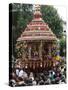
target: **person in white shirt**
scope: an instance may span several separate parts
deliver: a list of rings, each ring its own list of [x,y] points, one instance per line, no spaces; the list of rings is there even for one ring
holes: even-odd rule
[[[30,79],[34,80],[34,77],[32,71],[29,76],[29,80]]]
[[[34,79],[32,83],[34,85],[36,85],[37,83]]]
[[[19,71],[19,75],[17,76],[22,77],[24,72],[25,71],[21,70]]]
[[[27,78],[28,76],[26,72],[23,72],[23,78]]]
[[[19,69],[16,69],[16,74],[18,77],[19,73]]]

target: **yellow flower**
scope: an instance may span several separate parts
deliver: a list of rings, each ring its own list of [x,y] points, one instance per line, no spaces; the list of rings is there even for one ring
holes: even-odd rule
[[[60,61],[61,59],[61,58],[58,54],[55,59],[56,60]]]

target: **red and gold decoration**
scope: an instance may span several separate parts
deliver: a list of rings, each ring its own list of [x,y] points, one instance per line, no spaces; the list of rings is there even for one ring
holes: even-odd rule
[[[21,35],[17,40],[16,48],[18,55],[17,53],[18,57],[19,58],[20,58],[19,62],[21,62],[21,68],[22,66],[22,69],[24,64],[24,68],[27,69],[31,68],[35,70],[39,68],[40,70],[40,68],[44,69],[42,68],[46,69],[44,68],[48,67],[46,68],[54,66],[53,65],[53,63],[54,59],[53,59],[56,55],[57,48],[56,45],[57,39],[54,33],[52,32],[47,23],[46,24],[42,18],[42,13],[40,11],[40,5],[35,5],[34,16],[32,20],[27,26],[24,31],[24,33],[23,31]],[[58,57],[59,56],[55,57],[58,58]]]

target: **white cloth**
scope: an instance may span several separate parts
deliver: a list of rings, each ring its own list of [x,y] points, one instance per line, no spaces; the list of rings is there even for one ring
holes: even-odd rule
[[[13,79],[9,81],[13,82],[12,83],[12,86],[15,87],[16,85],[16,81]]]
[[[19,69],[16,69],[16,74],[18,77],[19,73]]]
[[[47,82],[50,83],[51,83],[51,81],[48,77]]]
[[[33,73],[31,71],[30,76],[31,77],[33,77]]]
[[[18,83],[19,85],[24,84],[24,81],[21,81]]]
[[[32,79],[33,82],[34,78],[33,76],[31,77],[30,75],[29,79]]]
[[[26,72],[23,72],[23,78],[27,78],[28,76]]]
[[[49,74],[49,78],[50,77],[53,75]]]
[[[61,69],[62,74],[64,71],[64,67],[63,69]]]
[[[36,85],[37,84],[36,81],[33,81],[33,85]]]
[[[55,75],[55,72],[53,70],[53,75]]]
[[[23,72],[25,71],[21,70],[20,71],[18,76],[21,77],[23,76]]]
[[[33,80],[34,80],[34,77],[32,72],[31,71],[29,78]]]

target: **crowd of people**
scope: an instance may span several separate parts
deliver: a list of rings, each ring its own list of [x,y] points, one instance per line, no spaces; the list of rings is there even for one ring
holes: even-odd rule
[[[57,84],[61,84],[66,83],[66,64],[64,63],[63,62],[61,66],[61,64],[56,66],[56,67],[51,68],[53,69],[48,70],[44,70],[41,72],[32,72],[28,71],[28,72],[22,69],[20,69],[16,68],[14,72],[12,74],[12,79],[10,80],[10,84],[13,86],[26,86],[39,85],[44,85]]]

